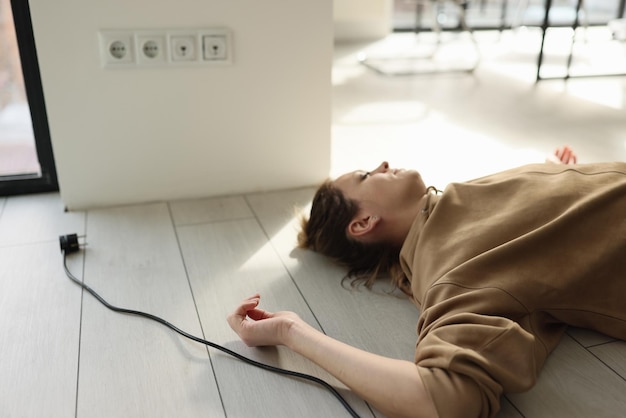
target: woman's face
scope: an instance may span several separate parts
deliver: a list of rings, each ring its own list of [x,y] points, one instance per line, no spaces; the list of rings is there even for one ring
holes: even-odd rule
[[[384,216],[394,212],[401,211],[409,207],[413,207],[426,192],[426,188],[420,174],[414,170],[394,169],[385,161],[372,171],[368,172],[358,170],[345,174],[334,180],[334,185],[341,190],[345,196],[358,202],[361,208],[366,208],[375,211]]]

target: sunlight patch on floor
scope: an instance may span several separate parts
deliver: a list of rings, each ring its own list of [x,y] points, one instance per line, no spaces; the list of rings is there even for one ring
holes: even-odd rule
[[[308,217],[311,209],[311,201],[294,208],[294,216],[289,219],[281,228],[270,237],[269,241],[262,246],[243,263],[238,269],[239,272],[247,272],[266,274],[276,269],[276,258],[271,254],[276,252],[276,248],[297,248],[297,237],[300,230],[300,217],[303,215]],[[288,264],[297,264],[297,260],[289,260],[283,261]],[[268,277],[279,277],[275,273],[273,276],[268,274]]]
[[[459,125],[442,113],[431,110],[425,113],[420,120],[394,124],[373,123],[366,117],[369,112],[377,113],[377,120],[384,120],[388,112],[393,112],[396,107],[383,104],[377,106],[372,103],[367,106],[367,112],[356,112],[350,116],[351,125],[337,124],[333,127],[332,171],[331,176],[336,177],[346,172],[359,169],[372,170],[384,160],[394,167],[410,168],[419,170],[427,182],[441,188],[450,182],[466,180],[527,163],[542,162],[546,157],[539,149],[514,147],[497,139]],[[356,117],[360,113],[364,118],[361,125],[356,123]],[[398,118],[398,115],[389,115],[389,118]]]

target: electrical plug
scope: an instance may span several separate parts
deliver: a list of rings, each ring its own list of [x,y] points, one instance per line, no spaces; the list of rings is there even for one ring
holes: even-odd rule
[[[61,251],[67,254],[79,251],[80,248],[77,234],[68,234],[59,236],[60,247]]]

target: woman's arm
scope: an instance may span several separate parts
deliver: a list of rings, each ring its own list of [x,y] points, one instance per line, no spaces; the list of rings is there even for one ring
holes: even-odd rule
[[[418,366],[412,362],[384,357],[367,352],[338,341],[324,334],[307,324],[292,312],[281,312],[273,313],[257,308],[261,296],[255,295],[243,301],[233,313],[228,316],[228,323],[248,346],[284,345],[315,363],[337,378],[358,395],[389,417],[437,417],[434,404],[426,391],[418,371]]]

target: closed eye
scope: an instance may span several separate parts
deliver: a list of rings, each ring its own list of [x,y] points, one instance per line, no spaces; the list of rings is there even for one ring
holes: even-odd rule
[[[362,182],[364,180],[372,174],[369,172],[364,172],[366,173],[362,174],[360,178]]]

